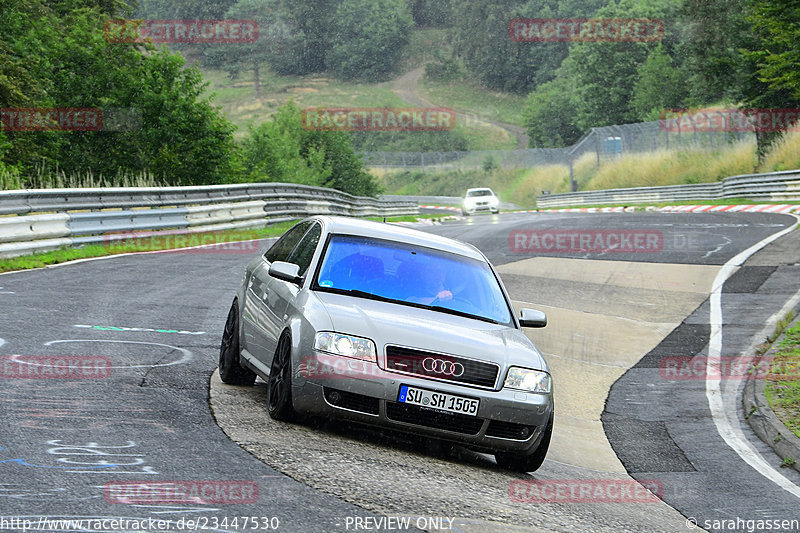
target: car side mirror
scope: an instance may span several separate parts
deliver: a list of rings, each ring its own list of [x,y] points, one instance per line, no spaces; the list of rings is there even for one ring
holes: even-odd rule
[[[522,327],[539,328],[545,327],[547,324],[547,318],[545,312],[527,308],[520,309],[520,317],[519,322]]]
[[[295,284],[299,284],[302,278],[299,275],[299,265],[281,261],[275,261],[270,266],[268,271],[269,275],[277,279]]]

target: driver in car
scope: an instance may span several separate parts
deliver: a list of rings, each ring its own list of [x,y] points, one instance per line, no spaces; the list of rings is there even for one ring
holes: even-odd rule
[[[411,302],[429,305],[435,301],[448,301],[452,299],[453,295],[451,291],[445,288],[446,274],[443,265],[435,263],[420,270],[420,280],[419,291],[422,296],[413,296],[407,299]]]

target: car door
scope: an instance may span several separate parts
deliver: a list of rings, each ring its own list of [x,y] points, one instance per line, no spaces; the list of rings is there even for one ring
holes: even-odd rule
[[[268,273],[269,265],[275,261],[287,261],[291,253],[311,225],[311,220],[296,225],[284,234],[264,255],[260,263],[254,267],[247,283],[242,318],[242,330],[245,348],[255,357],[262,361],[270,361],[275,350],[277,342],[273,332],[264,327],[272,323],[267,316],[270,314],[268,296],[268,286],[272,279]]]
[[[280,280],[276,278],[271,278],[267,287],[266,301],[267,305],[264,328],[270,341],[274,340],[276,346],[288,317],[287,308],[295,305],[296,298],[301,289],[297,284]],[[322,225],[316,221],[308,230],[287,258],[287,262],[297,264],[299,268],[299,275],[304,278],[309,268],[315,252],[319,244],[322,232]],[[265,364],[270,364],[275,350],[268,354],[268,360],[264,360]]]

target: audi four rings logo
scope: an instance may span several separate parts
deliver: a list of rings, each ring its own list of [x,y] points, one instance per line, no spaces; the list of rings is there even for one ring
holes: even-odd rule
[[[454,377],[459,377],[463,375],[465,370],[463,364],[444,360],[427,357],[422,362],[423,369],[427,371]]]

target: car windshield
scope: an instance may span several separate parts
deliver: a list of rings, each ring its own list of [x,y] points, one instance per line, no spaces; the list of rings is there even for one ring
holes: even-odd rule
[[[423,247],[357,236],[334,235],[329,242],[314,286],[316,290],[354,294],[361,297],[392,301],[400,304],[428,308],[447,313],[467,316],[483,320],[507,325],[511,323],[511,314],[496,277],[486,262],[459,255]]]
[[[491,196],[493,195],[492,191],[485,189],[484,190],[470,191],[467,193],[467,197],[487,196]]]

